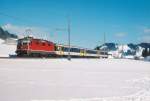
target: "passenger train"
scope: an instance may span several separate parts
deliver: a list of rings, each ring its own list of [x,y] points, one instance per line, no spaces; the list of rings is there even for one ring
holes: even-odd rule
[[[72,46],[70,46],[70,49],[68,45],[64,45],[53,43],[53,42],[41,39],[39,39],[31,37],[25,37],[21,39],[18,39],[17,48],[16,52],[18,57],[64,57],[68,56],[69,52],[71,57],[79,57],[94,58],[98,58],[102,57],[103,58],[107,58],[107,54],[103,54],[106,52],[103,52],[96,50],[89,49],[83,48]]]

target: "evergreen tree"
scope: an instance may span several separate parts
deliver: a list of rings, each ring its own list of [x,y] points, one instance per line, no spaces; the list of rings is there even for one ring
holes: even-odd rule
[[[148,56],[148,51],[146,47],[142,52],[142,56],[144,57]]]
[[[150,56],[150,49],[149,47],[148,56]]]
[[[143,49],[142,54],[143,58],[145,55],[145,49]]]

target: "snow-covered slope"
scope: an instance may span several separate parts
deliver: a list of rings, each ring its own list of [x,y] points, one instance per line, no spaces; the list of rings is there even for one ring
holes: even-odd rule
[[[100,50],[107,50],[110,55],[109,57],[116,58],[128,58],[141,57],[142,56],[142,52],[145,46],[146,47],[148,46],[144,44],[145,45],[141,44],[143,45],[139,44],[140,45],[132,44],[121,44],[109,43],[104,44],[106,45],[99,46]],[[149,45],[148,47],[150,48]]]
[[[0,39],[0,57],[9,57],[10,55],[14,55],[16,50],[16,44],[12,44],[4,41],[5,40]],[[8,40],[7,39],[7,41],[8,41]]]
[[[70,62],[66,59],[0,59],[0,101],[150,101],[150,62],[132,60],[124,59],[72,59]]]

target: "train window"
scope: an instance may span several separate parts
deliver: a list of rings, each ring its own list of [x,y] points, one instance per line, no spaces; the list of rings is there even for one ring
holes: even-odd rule
[[[76,52],[76,48],[72,48],[72,51],[75,52]]]
[[[27,43],[23,43],[23,45],[27,45]]]
[[[68,50],[68,48],[66,47],[64,47],[64,51],[67,52]]]
[[[61,50],[64,51],[64,47],[62,47]]]
[[[69,50],[72,52],[75,50],[72,48]]]
[[[76,48],[72,48],[73,50],[71,51],[76,52],[80,52],[80,49]]]
[[[76,47],[76,52],[80,52],[81,51],[77,48]]]
[[[48,46],[50,46],[50,43],[48,43]]]
[[[74,48],[71,48],[70,51],[73,52],[75,51]]]
[[[87,50],[87,53],[92,54],[97,54],[97,51],[89,50]]]
[[[22,42],[22,40],[20,38],[18,41],[18,44],[21,44]]]
[[[108,52],[102,51],[104,52],[100,52],[100,54],[104,55],[108,55]]]

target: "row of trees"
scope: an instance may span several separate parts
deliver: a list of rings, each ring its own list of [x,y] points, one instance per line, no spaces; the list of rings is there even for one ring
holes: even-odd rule
[[[150,48],[145,48],[142,52],[142,56],[145,57],[150,56]]]

